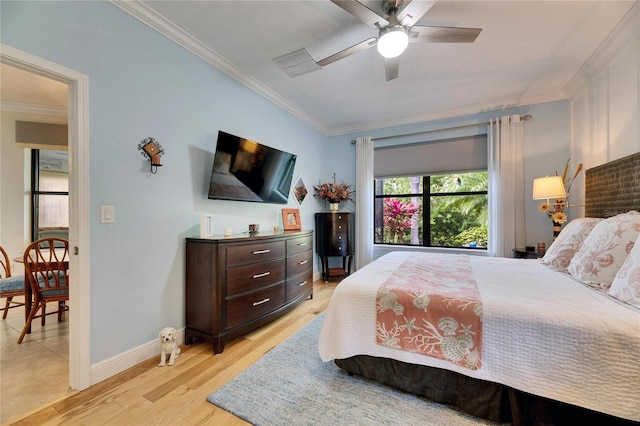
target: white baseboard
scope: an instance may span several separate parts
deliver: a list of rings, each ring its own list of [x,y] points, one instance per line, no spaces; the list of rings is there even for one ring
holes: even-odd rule
[[[121,354],[115,356],[95,364],[91,366],[90,376],[91,386],[122,372],[140,363],[155,357],[159,364],[160,358],[160,345],[159,338],[155,340],[141,345]],[[182,328],[178,330],[178,344],[184,344],[185,330],[186,329]]]
[[[109,378],[151,358],[157,357],[159,363],[160,351],[160,343],[158,339],[136,347],[128,351],[95,364],[91,366],[90,377],[91,386]],[[178,343],[183,345],[185,336],[185,328],[177,329],[178,333]],[[321,272],[314,272],[314,280],[321,280]]]

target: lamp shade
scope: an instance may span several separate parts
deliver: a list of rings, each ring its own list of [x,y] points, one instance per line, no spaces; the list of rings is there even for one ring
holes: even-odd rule
[[[395,58],[404,52],[408,45],[408,35],[405,29],[401,25],[397,25],[384,28],[380,30],[379,37],[377,43],[377,50],[384,58]]]
[[[535,178],[533,184],[533,199],[565,198],[567,196],[561,176],[546,176],[548,177]]]

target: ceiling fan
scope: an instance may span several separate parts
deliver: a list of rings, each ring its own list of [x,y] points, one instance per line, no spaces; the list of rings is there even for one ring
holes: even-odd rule
[[[413,25],[437,2],[433,1],[392,0],[382,0],[382,15],[370,8],[363,1],[349,0],[330,0],[335,4],[354,16],[365,24],[377,27],[379,31],[378,37],[371,37],[325,58],[317,61],[304,48],[273,60],[291,75],[295,76],[319,69],[325,66],[376,45],[379,53],[384,57],[386,81],[392,80],[398,77],[399,71],[399,57],[406,49],[409,42],[446,43],[473,43],[482,30],[478,28],[466,28]]]

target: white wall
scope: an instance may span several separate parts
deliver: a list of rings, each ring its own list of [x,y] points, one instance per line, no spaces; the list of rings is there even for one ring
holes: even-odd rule
[[[582,161],[587,169],[640,151],[640,3],[636,3],[621,23],[605,42],[584,65],[566,89],[570,96],[572,138],[571,143],[572,157],[577,161]],[[584,181],[572,195],[574,204],[584,204]],[[578,216],[584,216],[584,207],[574,209]]]

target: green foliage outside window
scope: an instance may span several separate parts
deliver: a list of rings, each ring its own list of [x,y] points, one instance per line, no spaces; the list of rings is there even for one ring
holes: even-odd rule
[[[454,247],[473,247],[486,248],[488,237],[488,224],[487,172],[472,172],[459,174],[437,175],[424,177],[408,177],[377,179],[376,184],[375,222],[376,226],[375,243]],[[423,236],[424,232],[424,217],[427,213],[430,232],[425,243]],[[427,186],[427,193],[423,194],[423,186]],[[428,209],[423,208],[426,202]]]

